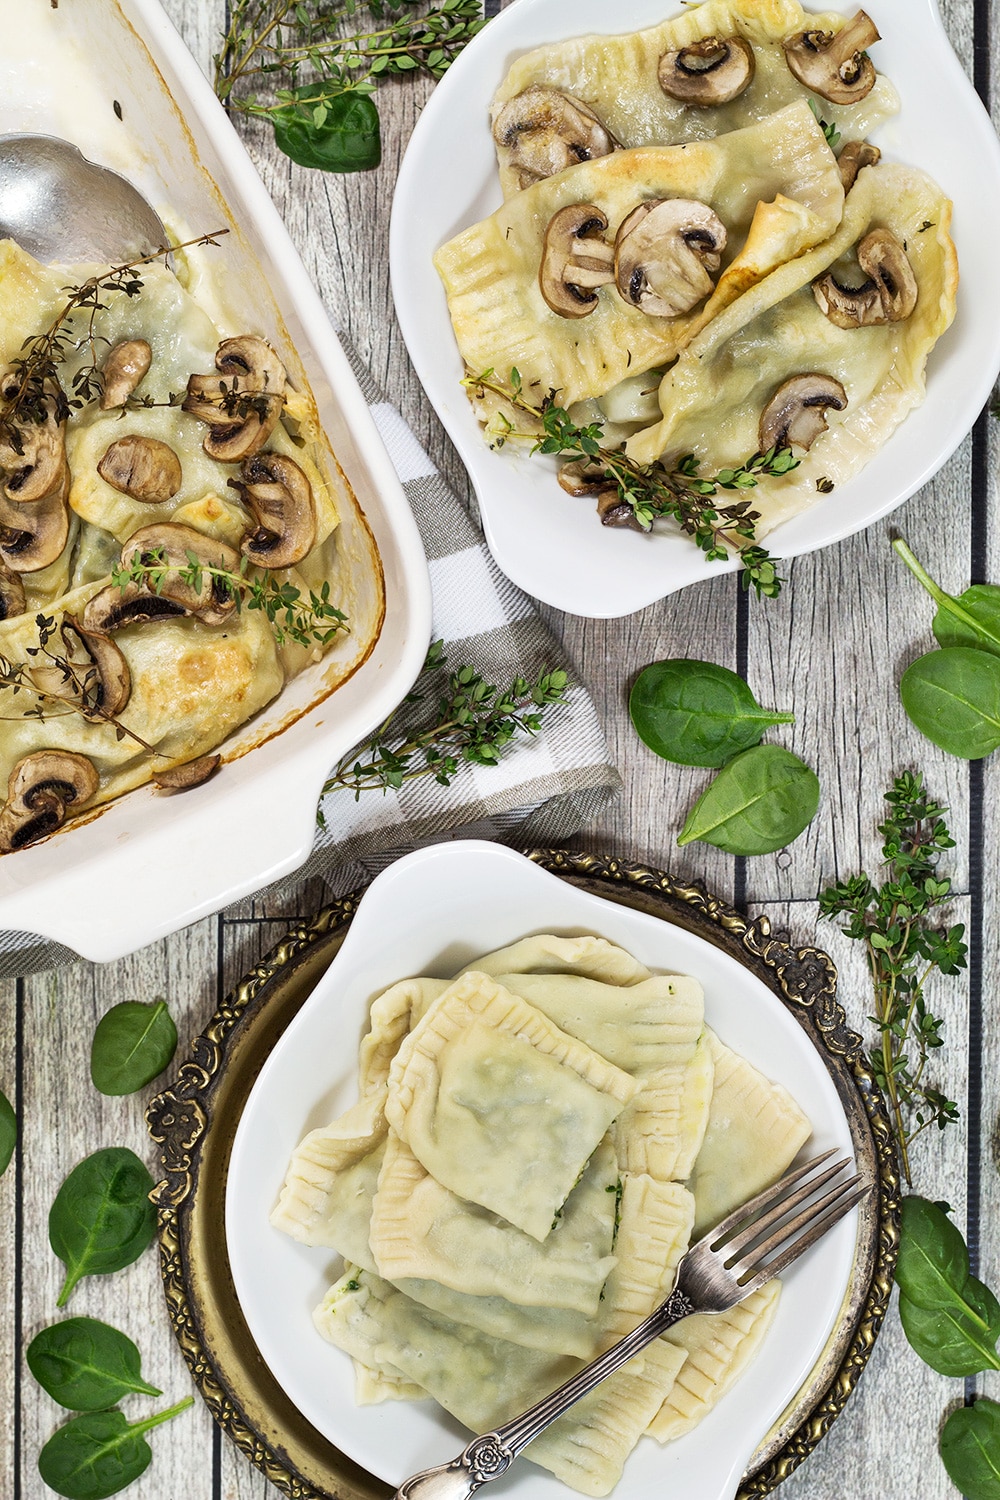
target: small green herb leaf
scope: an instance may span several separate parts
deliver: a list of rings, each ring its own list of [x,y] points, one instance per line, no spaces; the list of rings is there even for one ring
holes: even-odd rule
[[[370,95],[354,92],[339,93],[329,98],[329,87],[319,82],[300,86],[292,90],[296,101],[274,110],[270,117],[273,123],[276,143],[281,151],[302,166],[340,173],[364,170],[378,166],[381,159],[380,121],[377,108]],[[320,99],[325,107],[325,115],[316,107]]]
[[[1000,1405],[986,1398],[980,1398],[970,1407],[959,1407],[951,1413],[943,1427],[940,1440],[941,1456],[948,1475],[967,1500],[1000,1500]]]
[[[792,753],[777,745],[761,745],[741,753],[719,772],[693,807],[677,842],[682,845],[695,840],[705,841],[733,854],[755,855],[773,852],[786,846],[806,828],[817,812],[821,787],[815,773]]]
[[[93,1412],[74,1418],[56,1431],[43,1448],[38,1458],[38,1468],[44,1483],[67,1500],[104,1500],[129,1485],[145,1471],[153,1455],[142,1435],[194,1404],[190,1396],[168,1410],[131,1425],[119,1410]]]
[[[4,1174],[13,1156],[17,1140],[17,1123],[15,1111],[4,1093],[0,1090],[0,1178]]]
[[[115,1096],[130,1094],[142,1088],[165,1069],[173,1057],[177,1043],[177,1031],[165,1001],[158,999],[150,1003],[127,1001],[115,1006],[103,1016],[96,1029],[91,1049],[91,1077],[96,1088],[106,1095]]]
[[[918,730],[941,749],[962,759],[977,760],[989,754],[1000,745],[1000,659],[989,652],[965,646],[953,646],[928,653],[911,664],[900,679],[900,694],[904,709]]]
[[[25,1358],[33,1376],[52,1398],[68,1409],[76,1411],[101,1411],[116,1405],[127,1393],[136,1392],[157,1396],[163,1392],[141,1379],[141,1359],[138,1347],[123,1333],[100,1320],[78,1316],[40,1330],[28,1347]]]
[[[54,1253],[66,1264],[66,1277],[56,1305],[63,1307],[79,1280],[86,1275],[112,1273],[134,1262],[148,1246],[155,1232],[155,1213],[148,1196],[155,1183],[141,1160],[128,1148],[105,1148],[84,1159],[71,1171],[60,1188],[49,1214],[49,1240]]]
[[[675,659],[653,663],[641,672],[632,689],[629,706],[633,725],[645,744],[664,759],[683,765],[719,767],[735,755],[758,744],[768,726],[794,722],[794,714],[762,709],[745,681],[729,669],[713,663],[687,659]]]

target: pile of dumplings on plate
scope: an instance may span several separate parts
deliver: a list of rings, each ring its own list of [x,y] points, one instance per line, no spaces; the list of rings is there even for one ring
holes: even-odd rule
[[[754,496],[759,536],[855,476],[923,396],[927,355],[954,317],[958,274],[948,199],[925,172],[881,158],[865,137],[900,108],[896,91],[867,54],[880,35],[868,15],[810,14],[795,0],[708,0],[652,28],[618,36],[591,35],[541,47],[516,59],[493,100],[492,121],[504,206],[443,245],[436,257],[461,355],[472,376],[491,370],[505,383],[515,368],[535,406],[551,396],[578,422],[603,422],[606,442],[645,464],[693,453],[707,472],[739,466],[757,452],[790,447],[801,464],[786,474],[762,476]],[[489,439],[533,428],[532,419],[490,391],[472,394]],[[598,492],[568,469],[560,481],[575,494]],[[629,524],[621,507],[599,507],[607,524]]]
[[[600,937],[535,936],[480,958],[453,979],[415,978],[396,983],[372,1002],[370,1030],[360,1046],[359,1101],[331,1125],[308,1133],[294,1155],[271,1223],[306,1245],[337,1250],[347,1266],[314,1314],[318,1331],[354,1359],[357,1402],[432,1397],[474,1432],[487,1432],[525,1409],[638,1324],[668,1295],[687,1244],[784,1171],[811,1133],[809,1121],[785,1089],[769,1081],[705,1027],[702,986],[690,976],[652,973],[627,952]],[[724,1395],[755,1353],[775,1311],[780,1285],[774,1280],[727,1313],[688,1317],[597,1388],[530,1445],[525,1455],[583,1494],[605,1495],[615,1486],[630,1450],[646,1431],[663,1443],[690,1430]]]

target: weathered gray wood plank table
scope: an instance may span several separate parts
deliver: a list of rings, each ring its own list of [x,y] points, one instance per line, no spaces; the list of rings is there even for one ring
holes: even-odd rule
[[[993,1151],[1000,1057],[996,986],[1000,767],[995,760],[968,767],[923,742],[902,715],[895,684],[902,666],[930,645],[929,611],[888,548],[889,524],[791,565],[781,599],[760,605],[741,594],[731,576],[708,581],[623,621],[591,622],[546,612],[598,702],[626,790],[577,840],[578,846],[635,857],[704,879],[720,894],[769,915],[775,926],[828,947],[841,967],[843,1002],[861,1027],[871,1005],[858,956],[828,923],[817,932],[816,892],[826,878],[876,864],[882,794],[899,768],[923,767],[929,787],[951,808],[958,918],[969,923],[972,957],[967,977],[943,984],[934,1000],[948,1020],[941,1083],[962,1105],[962,1123],[922,1141],[916,1160],[917,1183],[932,1197],[948,1199],[979,1249],[984,1276],[1000,1286],[1000,1196]],[[185,1042],[201,1029],[222,995],[281,935],[288,919],[309,914],[325,899],[322,886],[302,887],[280,910],[249,900],[116,964],[84,964],[7,986],[0,999],[0,1084],[16,1102],[23,1122],[21,1150],[0,1186],[0,1495],[6,1500],[39,1500],[48,1493],[34,1466],[40,1446],[63,1416],[23,1368],[23,1345],[53,1317],[61,1270],[47,1246],[47,1210],[66,1171],[99,1145],[125,1143],[152,1160],[141,1121],[144,1099],[106,1100],[89,1087],[88,1039],[99,1016],[121,998],[167,996]],[[825,793],[817,821],[784,855],[735,861],[701,845],[676,850],[676,831],[706,775],[660,762],[636,741],[625,710],[628,685],[638,667],[668,653],[703,655],[743,671],[763,702],[794,708],[798,722],[778,737],[818,769]],[[265,131],[237,123],[335,320],[347,329],[380,383],[461,495],[468,494],[465,476],[414,377],[393,317],[387,271],[388,220],[395,171],[427,88],[413,79],[380,93],[385,151],[377,172],[335,178],[301,170],[277,152]],[[818,1450],[783,1488],[787,1500],[933,1500],[955,1494],[935,1454],[939,1422],[964,1395],[962,1383],[933,1375],[911,1354],[893,1316],[850,1407]],[[985,418],[936,480],[891,518],[949,589],[1000,576],[996,481],[997,438]],[[156,1434],[154,1464],[130,1493],[142,1500],[261,1500],[274,1492],[216,1430],[201,1405]],[[146,1375],[174,1400],[191,1387],[167,1322],[153,1253],[123,1274],[82,1284],[73,1311],[107,1318],[127,1330],[144,1350]],[[946,21],[959,55],[985,95],[992,62],[989,0],[948,0]],[[224,20],[225,0],[167,0],[167,9],[207,71]]]

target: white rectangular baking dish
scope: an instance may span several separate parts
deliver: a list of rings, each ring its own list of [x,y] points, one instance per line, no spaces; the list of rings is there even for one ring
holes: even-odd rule
[[[278,699],[221,747],[226,763],[214,780],[183,795],[164,796],[144,787],[35,846],[0,859],[0,926],[51,938],[96,961],[111,960],[155,940],[296,869],[312,849],[318,794],[330,766],[382,721],[408,690],[422,665],[430,633],[430,589],[423,548],[410,510],[360,388],[284,225],[208,83],[156,0],[88,0],[82,5],[18,7],[0,0],[0,13],[9,13],[0,79],[0,130],[62,135],[92,159],[128,177],[142,191],[175,236],[184,238],[227,226],[230,232],[211,255],[233,315],[275,344],[294,384],[310,386],[329,442],[357,502],[342,519],[343,544],[359,553],[354,611],[374,611],[384,582],[385,613],[380,633],[367,659],[352,661],[349,639],[289,684]]]

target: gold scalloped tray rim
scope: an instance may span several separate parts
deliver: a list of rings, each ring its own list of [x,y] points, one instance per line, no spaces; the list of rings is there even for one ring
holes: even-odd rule
[[[236,985],[196,1040],[173,1085],[151,1101],[145,1118],[158,1147],[161,1179],[152,1196],[157,1209],[161,1270],[170,1320],[197,1388],[217,1423],[266,1478],[292,1500],[383,1500],[392,1490],[342,1454],[303,1418],[266,1367],[242,1317],[226,1253],[224,1214],[228,1162],[242,1109],[263,1063],[339,948],[364,893],[361,889],[325,907],[311,921],[293,926],[283,940]],[[524,851],[544,869],[594,894],[673,923],[721,948],[759,977],[793,1013],[824,1057],[849,1122],[860,1169],[869,1173],[878,1186],[861,1207],[858,1249],[842,1312],[825,1348],[798,1393],[761,1443],[741,1483],[737,1500],[759,1500],[773,1491],[813,1450],[843,1409],[867,1362],[887,1309],[898,1245],[900,1185],[892,1134],[879,1090],[867,1066],[860,1037],[849,1029],[836,995],[837,971],[827,953],[812,947],[796,949],[772,935],[766,916],[750,918],[709,893],[700,882],[682,883],[664,871],[611,857],[552,849]]]

